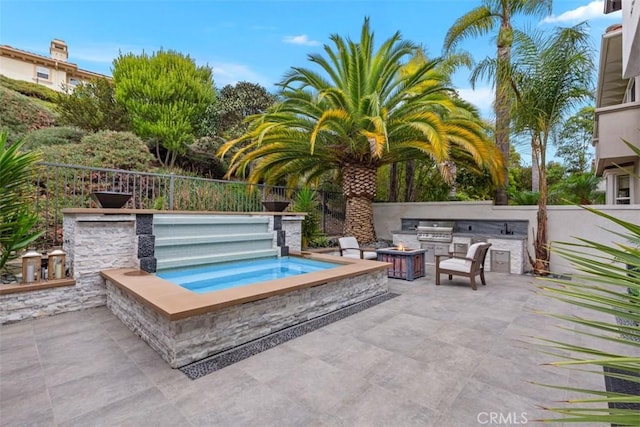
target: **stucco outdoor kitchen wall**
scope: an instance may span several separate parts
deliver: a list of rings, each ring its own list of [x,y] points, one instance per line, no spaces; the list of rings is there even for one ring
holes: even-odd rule
[[[490,200],[485,202],[450,202],[374,203],[374,224],[378,238],[392,240],[394,230],[400,230],[402,218],[424,218],[448,220],[529,220],[528,240],[527,249],[533,255],[534,231],[536,227],[537,206],[494,206]],[[575,237],[587,238],[595,241],[609,244],[613,242],[624,243],[622,238],[613,234],[609,230],[622,231],[622,228],[599,216],[577,206],[563,205],[548,206],[548,242],[569,242],[576,243]],[[593,205],[589,207],[599,210],[617,218],[640,225],[640,205]],[[567,262],[558,255],[551,255],[550,269],[555,274],[569,274],[578,272]]]

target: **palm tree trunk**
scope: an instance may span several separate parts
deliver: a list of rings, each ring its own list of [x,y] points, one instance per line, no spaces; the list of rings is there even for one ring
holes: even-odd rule
[[[377,174],[376,168],[353,164],[347,164],[342,167],[343,192],[346,202],[344,233],[347,236],[354,236],[360,244],[364,244],[374,242],[377,240],[374,227],[372,202],[375,195]]]
[[[404,202],[414,202],[416,197],[415,184],[415,172],[416,168],[415,164],[415,160],[409,160],[405,162],[405,193]]]
[[[535,192],[539,192],[540,188],[540,178],[538,156],[538,148],[536,143],[532,143],[532,164],[531,173],[532,185],[531,191]]]
[[[541,176],[540,194],[539,198],[537,216],[537,232],[535,238],[535,258],[534,272],[535,274],[544,276],[549,274],[549,270],[550,252],[548,242],[548,234],[547,227],[548,223],[547,212],[547,192],[546,177]],[[547,175],[544,171],[541,175]]]
[[[548,192],[546,174],[546,141],[542,141],[538,135],[534,139],[535,143],[533,144],[532,149],[536,154],[536,164],[532,165],[532,171],[534,167],[538,171],[539,179],[539,193],[537,219],[537,231],[535,241],[535,254],[536,258],[534,268],[534,274],[545,276],[549,274],[549,264],[551,252],[548,243],[548,235],[547,198]]]
[[[496,125],[495,132],[496,140],[496,144],[503,157],[503,184],[497,186],[495,194],[495,205],[508,205],[508,200],[507,192],[508,184],[508,168],[510,143],[509,139],[511,115],[510,114],[511,104],[508,66],[510,62],[510,55],[512,40],[512,32],[510,24],[503,22],[498,36],[496,88],[495,103]]]
[[[389,193],[388,202],[398,202],[398,195],[399,191],[398,186],[398,164],[393,162],[390,166],[389,177]]]

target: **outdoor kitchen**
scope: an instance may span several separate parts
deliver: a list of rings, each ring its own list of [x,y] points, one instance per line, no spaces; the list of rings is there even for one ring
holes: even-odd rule
[[[392,232],[394,245],[402,245],[408,248],[426,250],[425,258],[426,264],[435,264],[435,255],[447,255],[450,251],[464,256],[470,244],[478,242],[486,242],[492,244],[485,263],[485,270],[490,271],[517,274],[523,274],[529,270],[526,250],[527,244],[527,231],[530,223],[525,220],[453,220],[401,218],[401,230]]]

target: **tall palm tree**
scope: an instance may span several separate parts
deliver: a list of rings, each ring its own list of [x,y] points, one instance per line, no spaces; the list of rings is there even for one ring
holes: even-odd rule
[[[513,35],[511,20],[512,16],[519,14],[541,16],[552,11],[552,0],[483,0],[482,5],[470,11],[458,19],[451,27],[445,36],[444,51],[451,51],[463,40],[470,37],[476,37],[490,34],[497,29],[497,50],[495,76],[495,99],[494,103],[495,119],[495,133],[496,143],[504,157],[503,172],[502,170],[504,186],[499,186],[496,191],[495,201],[497,205],[507,205],[508,166],[510,127],[510,108],[511,99],[509,81],[509,68]]]
[[[448,80],[437,68],[438,60],[426,61],[405,76],[400,72],[406,62],[416,53],[417,45],[403,40],[398,32],[384,42],[374,52],[374,35],[365,18],[359,43],[332,34],[333,46],[324,45],[326,57],[316,54],[309,56],[309,61],[320,67],[321,72],[295,67],[285,77],[281,83],[280,102],[267,112],[254,117],[246,134],[225,144],[218,153],[223,156],[233,147],[240,147],[230,162],[229,175],[249,171],[248,180],[255,183],[263,180],[268,183],[285,181],[290,185],[313,181],[330,173],[341,183],[346,202],[345,234],[355,236],[362,244],[375,241],[372,201],[376,190],[377,169],[383,165],[429,156],[439,163],[446,161],[454,149],[464,150],[477,164],[491,171],[497,182],[501,166],[501,158],[494,144],[487,138],[486,125],[479,118],[476,110],[469,104],[452,96],[452,90],[444,83]]]
[[[592,48],[585,23],[569,28],[559,28],[550,37],[538,32],[531,35],[520,32],[515,32],[516,56],[512,59],[511,82],[515,95],[512,111],[513,129],[514,133],[523,133],[530,137],[532,151],[537,163],[531,166],[537,169],[540,178],[537,221],[537,229],[534,245],[535,252],[534,271],[539,274],[547,274],[550,254],[547,242],[547,218],[546,211],[547,199],[546,150],[551,137],[579,104],[592,98],[593,89],[591,72],[586,71],[593,69]]]

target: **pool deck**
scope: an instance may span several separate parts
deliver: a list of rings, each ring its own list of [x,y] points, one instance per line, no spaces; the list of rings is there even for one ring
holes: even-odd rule
[[[0,327],[0,425],[103,426],[123,425],[132,426],[406,426],[461,426],[488,425],[492,413],[512,421],[501,425],[522,425],[546,414],[538,408],[569,397],[567,392],[531,385],[530,381],[603,389],[603,376],[541,365],[555,358],[532,350],[530,335],[588,344],[590,339],[556,327],[558,321],[533,313],[535,309],[575,314],[579,309],[535,294],[537,278],[487,272],[487,285],[473,291],[462,277],[436,287],[431,274],[411,282],[389,279],[391,291],[400,296],[193,381],[171,367],[104,307],[13,324]]]

